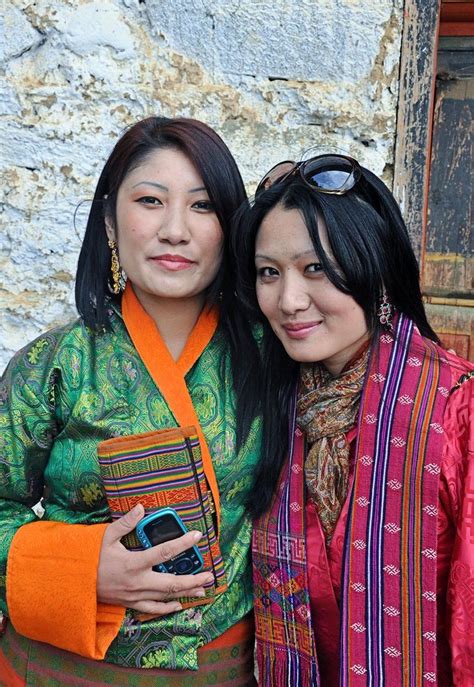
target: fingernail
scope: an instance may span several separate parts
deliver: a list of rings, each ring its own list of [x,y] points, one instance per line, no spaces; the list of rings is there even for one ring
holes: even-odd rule
[[[177,612],[182,610],[182,606],[181,604],[177,604],[172,607],[172,612]]]
[[[205,591],[198,591],[195,595],[197,597],[201,597],[199,598],[205,597],[206,594]]]
[[[206,584],[214,582],[214,577],[212,576],[208,576],[205,580],[204,584],[205,583]]]
[[[195,531],[191,534],[193,534],[193,538],[195,542],[199,541],[202,537],[202,533],[198,531]]]

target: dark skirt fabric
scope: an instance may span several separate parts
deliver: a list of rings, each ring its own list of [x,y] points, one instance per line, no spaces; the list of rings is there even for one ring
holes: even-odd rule
[[[184,687],[252,687],[257,685],[254,675],[254,636],[231,646],[215,648],[204,646],[198,651],[200,670],[196,671],[126,668],[103,662],[86,659],[43,643],[30,640],[18,634],[9,623],[5,633],[0,639],[0,687]]]

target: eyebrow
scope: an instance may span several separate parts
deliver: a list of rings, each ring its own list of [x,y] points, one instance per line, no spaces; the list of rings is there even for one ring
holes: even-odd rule
[[[314,249],[310,249],[293,255],[290,259],[294,261],[299,259],[299,258],[309,254],[314,255],[317,257],[316,253]],[[258,259],[256,258],[272,261],[276,258],[262,254],[256,253],[255,255],[255,259]]]
[[[157,182],[147,181],[142,181],[133,185],[132,188],[135,188],[139,186],[144,185],[155,187],[168,193],[169,188]],[[195,193],[203,191],[207,193],[207,188],[204,186],[193,188],[188,190],[188,193]]]

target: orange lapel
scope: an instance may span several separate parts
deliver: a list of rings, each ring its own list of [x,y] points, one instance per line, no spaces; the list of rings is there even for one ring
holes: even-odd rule
[[[140,357],[171,410],[178,424],[182,426],[194,425],[199,436],[204,470],[215,504],[218,521],[220,521],[219,494],[217,482],[209,449],[193,405],[185,380],[185,375],[200,356],[214,335],[218,322],[217,309],[204,308],[178,360],[173,359],[155,323],[142,306],[128,282],[122,298],[122,313],[127,330]]]

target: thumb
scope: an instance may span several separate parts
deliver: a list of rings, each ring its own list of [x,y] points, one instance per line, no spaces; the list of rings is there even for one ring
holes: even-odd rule
[[[141,503],[136,505],[136,506],[111,524],[108,529],[112,539],[119,540],[125,535],[133,531],[137,524],[144,517],[144,508]]]

